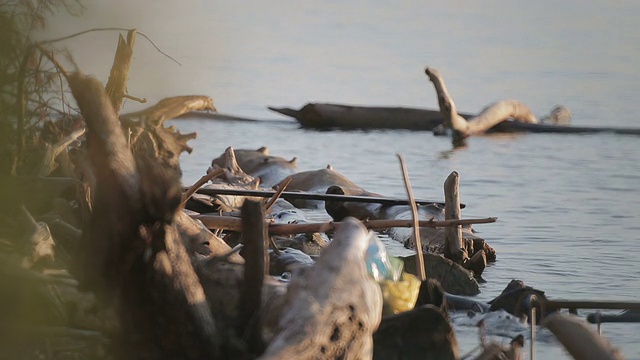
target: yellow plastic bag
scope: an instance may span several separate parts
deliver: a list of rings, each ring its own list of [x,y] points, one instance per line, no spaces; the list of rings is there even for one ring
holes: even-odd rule
[[[420,288],[421,282],[418,278],[411,274],[405,272],[402,275],[402,279],[398,281],[385,280],[379,283],[383,294],[383,315],[390,315],[395,314],[413,309],[417,300]]]

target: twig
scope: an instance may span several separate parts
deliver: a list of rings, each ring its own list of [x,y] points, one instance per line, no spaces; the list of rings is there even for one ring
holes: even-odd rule
[[[291,176],[289,176],[283,180],[279,185],[278,183],[278,190],[268,202],[265,206],[265,211],[267,211],[268,212],[275,203],[280,196],[285,190],[292,180]]]
[[[147,101],[147,99],[145,98],[141,98],[135,97],[131,95],[127,94],[122,94],[123,98],[125,98],[141,103],[146,103]]]
[[[426,272],[424,266],[424,261],[423,252],[420,235],[419,228],[419,217],[417,208],[411,187],[405,163],[403,157],[399,154],[397,154],[400,164],[409,201],[411,207],[413,224],[413,233],[415,240],[416,249],[417,255],[416,260],[419,273],[421,281],[425,281],[427,277]]]
[[[132,29],[121,28],[119,27],[108,27],[106,28],[95,28],[83,31],[73,34],[59,38],[42,41],[41,40],[40,44],[47,44],[66,40],[82,35],[92,32],[105,31],[128,31]],[[160,49],[147,35],[143,33],[138,31],[137,33],[139,34],[149,41],[154,48],[159,52],[179,65],[182,66],[182,64],[178,61]]]
[[[185,204],[198,189],[210,180],[220,175],[224,174],[224,169],[218,169],[211,172],[202,177],[184,193],[182,199],[181,208],[184,208]]]

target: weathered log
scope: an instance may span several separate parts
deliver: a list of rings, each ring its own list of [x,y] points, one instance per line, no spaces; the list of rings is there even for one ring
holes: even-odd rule
[[[108,82],[105,88],[113,106],[116,116],[119,114],[126,91],[126,87],[136,34],[135,28],[128,31],[126,41],[120,34],[115,55]]]
[[[459,175],[455,170],[447,178],[444,183],[445,205],[445,220],[458,220],[461,218],[460,211],[459,184]],[[461,226],[460,225],[445,228],[445,239],[444,256],[458,263],[462,263],[468,259],[468,255],[464,245]]]
[[[453,131],[453,140],[454,144],[460,144],[465,138],[475,134],[480,134],[485,132],[497,124],[511,118],[517,121],[526,123],[537,124],[537,119],[530,109],[522,103],[514,100],[505,100],[497,102],[487,107],[476,116],[466,120],[458,114],[455,104],[447,89],[442,76],[439,71],[433,68],[427,67],[424,71],[434,85],[438,98],[438,102],[442,115],[445,119],[445,126],[450,127]]]
[[[297,358],[304,359],[317,357],[324,358],[360,359],[371,358],[373,353],[372,333],[376,330],[380,321],[382,309],[382,295],[379,287],[367,273],[364,261],[369,241],[369,235],[360,222],[352,218],[347,218],[336,231],[334,239],[313,266],[302,273],[294,277],[289,286],[284,313],[281,318],[278,334],[273,338],[262,359],[282,359]]]
[[[69,84],[88,127],[87,139],[90,157],[96,174],[96,185],[92,216],[84,235],[82,252],[84,260],[76,274],[85,288],[93,290],[105,301],[116,299],[119,320],[123,329],[118,342],[122,357],[154,358],[161,357],[210,358],[216,355],[218,346],[217,330],[202,288],[194,271],[189,257],[181,241],[173,219],[180,202],[179,174],[156,163],[151,163],[143,156],[134,158],[110,100],[100,82],[78,72],[69,76]]]
[[[327,232],[334,229],[339,226],[340,222],[327,222],[323,223],[285,224],[269,224],[269,234],[274,235],[286,235],[302,233]],[[221,229],[235,231],[241,231],[241,220],[235,217],[204,214],[190,216],[193,218],[201,221],[208,229]],[[491,218],[448,220],[440,221],[430,220],[417,222],[420,227],[447,227],[461,225],[491,223],[495,222],[498,218],[492,217]],[[366,220],[361,222],[367,229],[377,230],[395,227],[413,227],[413,220]]]
[[[543,319],[542,325],[548,328],[556,337],[565,348],[574,358],[579,360],[598,359],[613,359],[611,360],[623,359],[622,355],[618,350],[613,348],[609,342],[592,329],[587,326],[587,323],[580,319],[564,315],[557,313],[549,315]]]

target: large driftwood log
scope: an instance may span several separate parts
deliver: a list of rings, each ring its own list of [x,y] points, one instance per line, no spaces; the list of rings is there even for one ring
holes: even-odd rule
[[[497,124],[511,118],[517,121],[535,124],[538,122],[535,116],[529,108],[521,102],[514,100],[505,100],[499,101],[487,107],[476,116],[466,120],[458,114],[455,104],[447,89],[442,76],[439,71],[433,68],[427,67],[424,71],[434,85],[438,98],[438,102],[440,110],[445,120],[445,125],[449,127],[453,130],[453,137],[454,143],[459,143],[465,138],[475,134],[480,134],[485,132]]]
[[[69,85],[88,126],[87,139],[90,158],[96,173],[96,185],[92,216],[83,234],[82,263],[76,273],[85,288],[93,290],[106,302],[115,298],[122,333],[118,340],[121,357],[154,358],[164,357],[209,358],[215,356],[218,348],[216,327],[203,291],[173,220],[181,199],[178,174],[142,156],[136,159],[133,155],[110,100],[99,81],[76,72],[69,77]]]
[[[285,306],[286,310],[280,319],[279,332],[271,342],[262,359],[304,359],[317,358],[365,359],[372,357],[373,349],[372,333],[377,329],[382,314],[382,295],[379,287],[367,273],[365,263],[365,254],[369,241],[369,234],[359,221],[349,217],[337,230],[333,241],[313,266],[294,278],[290,283]]]

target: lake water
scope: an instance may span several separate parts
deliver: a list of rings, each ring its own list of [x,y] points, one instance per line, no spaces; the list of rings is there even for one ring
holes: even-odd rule
[[[531,2],[417,1],[285,2],[129,1],[88,2],[85,17],[55,20],[49,35],[61,35],[94,27],[135,27],[183,65],[177,66],[138,35],[128,90],[131,95],[148,98],[152,103],[166,96],[200,94],[212,96],[220,112],[265,120],[258,123],[192,120],[173,122],[183,132],[198,131],[198,138],[190,142],[195,152],[181,157],[185,183],[192,183],[204,173],[210,162],[228,146],[239,148],[269,147],[273,155],[298,158],[301,170],[314,170],[329,164],[365,189],[386,195],[404,197],[405,193],[396,153],[404,155],[417,198],[443,199],[443,180],[454,170],[461,175],[461,200],[468,205],[462,214],[464,218],[498,216],[498,223],[475,226],[498,253],[498,261],[486,269],[479,299],[490,300],[514,277],[546,292],[549,298],[640,301],[640,275],[636,257],[640,249],[640,138],[634,136],[534,134],[472,137],[465,149],[452,150],[449,138],[435,137],[428,132],[394,131],[322,132],[300,129],[297,123],[267,110],[266,106],[300,107],[309,101],[384,106],[437,107],[435,92],[423,72],[426,65],[440,69],[460,111],[476,112],[493,101],[512,97],[526,103],[540,116],[559,103],[572,109],[574,125],[638,127],[636,109],[640,91],[640,3],[632,1],[543,1]],[[116,42],[114,32],[100,32],[65,42],[81,69],[106,81]],[[602,333],[630,359],[640,359],[640,324],[604,324]],[[541,329],[535,353],[539,359],[569,358],[549,333]],[[477,345],[478,329],[462,321],[455,322],[462,354]],[[513,326],[504,332],[505,324],[495,327],[496,335],[529,335],[526,327]],[[127,102],[129,111],[141,108],[139,104]]]

